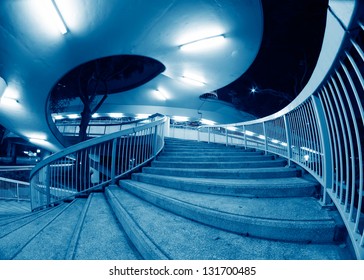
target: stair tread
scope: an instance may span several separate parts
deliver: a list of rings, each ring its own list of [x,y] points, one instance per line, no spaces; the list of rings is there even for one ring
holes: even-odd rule
[[[12,259],[20,250],[23,247],[36,235],[50,222],[59,214],[63,211],[67,204],[63,204],[43,212],[41,214],[35,213],[34,214],[35,219],[31,221],[28,221],[19,227],[17,227],[6,235],[0,238],[0,249],[1,247],[0,255],[0,259]]]
[[[66,210],[29,242],[15,258],[16,259],[23,259],[27,260],[31,259],[36,260],[63,260],[72,235],[73,229],[77,221],[79,215],[85,202],[85,199],[75,199]]]
[[[111,259],[138,259],[139,257],[137,253],[131,247],[126,235],[113,214],[104,196],[102,193],[94,193],[91,199],[90,205],[85,218],[78,242],[74,257],[74,259],[104,259],[102,260]]]
[[[174,168],[176,167],[181,168],[223,168],[221,167],[230,168],[245,168],[252,167],[256,168],[263,167],[286,166],[287,161],[283,159],[276,159],[278,160],[247,161],[243,161],[227,162],[223,161],[219,162],[197,162],[179,161],[181,162],[175,161],[160,161],[156,160],[152,162],[151,167],[169,168],[167,167]]]
[[[351,257],[346,255],[346,251],[338,246],[331,244],[305,244],[273,241],[243,236],[221,230],[198,223],[174,214],[154,206],[117,187],[109,187],[108,189],[113,192],[128,213],[153,243],[164,252],[167,252],[170,259],[240,259],[347,259]]]
[[[252,186],[265,186],[270,187],[281,186],[281,187],[302,185],[307,186],[317,186],[318,183],[314,182],[308,181],[300,177],[294,177],[287,180],[284,178],[272,178],[264,179],[266,178],[258,179],[234,179],[226,178],[228,179],[213,178],[215,179],[207,178],[199,178],[181,177],[153,174],[140,173],[136,173],[132,176],[151,177],[163,179],[180,182],[187,183],[189,182],[204,185],[210,185],[208,186],[216,185],[229,187]]]
[[[143,173],[164,175],[182,177],[189,177],[212,178],[228,178],[232,179],[243,178],[249,179],[256,178],[272,178],[295,177],[300,175],[302,172],[295,168],[279,167],[249,168],[181,168],[172,168],[168,167],[164,168],[152,167],[144,167],[142,170]]]
[[[310,197],[296,198],[255,198],[235,197],[219,195],[190,192],[143,183],[130,180],[121,181],[127,183],[154,194],[162,197],[166,197],[196,206],[230,214],[270,220],[282,220],[299,222],[304,221],[308,222],[323,221],[332,222],[332,218],[328,215],[326,211],[322,211],[320,206],[315,199]]]

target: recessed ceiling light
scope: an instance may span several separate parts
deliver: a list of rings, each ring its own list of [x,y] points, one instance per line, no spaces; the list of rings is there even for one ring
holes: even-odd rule
[[[180,49],[184,51],[195,51],[206,50],[206,48],[208,48],[215,47],[219,45],[225,40],[225,36],[223,35],[215,35],[217,36],[213,36],[205,38],[204,38],[190,42],[187,43],[180,46]]]
[[[1,104],[4,105],[11,106],[15,106],[20,102],[16,99],[12,98],[3,96],[1,99]]]
[[[169,99],[167,98],[167,94],[162,90],[160,89],[158,89],[154,91],[155,95],[158,99],[165,100]]]
[[[205,83],[193,77],[192,79],[192,77],[182,76],[182,80],[187,83],[195,86],[204,86],[205,84]]]
[[[49,12],[52,16],[54,22],[58,29],[63,35],[67,33],[68,31],[65,23],[61,13],[60,12],[56,3],[55,0],[49,0],[51,4],[51,5],[49,8]]]

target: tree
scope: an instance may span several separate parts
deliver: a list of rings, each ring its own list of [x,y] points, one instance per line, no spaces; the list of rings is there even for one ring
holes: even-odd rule
[[[101,58],[85,63],[68,72],[64,77],[59,80],[52,90],[50,98],[50,109],[52,113],[57,113],[64,112],[69,106],[71,101],[79,98],[83,104],[79,133],[79,141],[83,141],[87,139],[87,128],[91,119],[93,114],[97,112],[107,98],[109,94],[119,93],[139,86],[149,81],[165,70],[165,66],[161,63],[153,59],[147,57],[131,55],[120,55]]]

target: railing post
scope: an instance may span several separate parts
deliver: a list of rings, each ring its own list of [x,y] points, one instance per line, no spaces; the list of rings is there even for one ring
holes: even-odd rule
[[[266,127],[265,122],[262,123],[263,127],[263,132],[265,143],[265,153],[267,156],[268,152],[268,143],[266,131]]]
[[[244,140],[244,144],[246,150],[247,148],[247,144],[246,129],[244,124],[243,126]]]
[[[117,138],[114,138],[112,142],[112,153],[111,158],[112,156],[111,169],[111,185],[115,185],[115,177],[116,171],[115,173],[116,167],[116,154],[117,142]]]
[[[17,181],[16,185],[16,189],[17,191],[16,190],[17,194],[17,202],[19,202],[19,184]]]
[[[158,126],[155,126],[154,131],[153,147],[153,157],[156,156],[157,152],[157,142],[158,138],[157,140],[158,134]]]
[[[289,123],[287,119],[287,114],[283,115],[285,128],[286,136],[287,148],[288,166],[291,166],[292,153],[291,140],[291,135],[290,130]]]
[[[226,142],[226,146],[228,146],[228,130],[229,129],[225,128]]]
[[[332,187],[333,182],[332,179],[332,175],[333,169],[331,165],[332,161],[332,154],[330,136],[326,118],[323,106],[320,100],[317,96],[313,95],[311,97],[313,102],[315,113],[317,116],[318,125],[320,136],[320,141],[323,148],[323,193],[322,204],[326,205],[331,203],[331,199],[327,194],[327,189]]]
[[[50,165],[47,165],[45,168],[45,173],[46,183],[45,181],[46,189],[46,207],[49,207],[51,203],[50,202],[50,186],[51,182],[50,169]]]

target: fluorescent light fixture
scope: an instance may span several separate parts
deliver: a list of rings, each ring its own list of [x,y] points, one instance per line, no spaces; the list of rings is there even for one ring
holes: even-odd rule
[[[157,98],[161,100],[165,100],[164,101],[168,99],[167,96],[167,95],[163,90],[157,89],[158,90],[154,90],[154,93]]]
[[[92,113],[92,118],[96,118],[100,117],[100,114],[96,113],[94,113],[93,115]]]
[[[1,104],[3,105],[10,106],[14,106],[18,105],[19,101],[16,99],[8,97],[3,96],[1,99]]]
[[[189,118],[184,116],[173,116],[172,119],[178,122],[185,122],[189,120]]]
[[[255,134],[256,133],[246,130],[245,133],[247,136],[254,136]]]
[[[270,141],[275,144],[278,144],[279,142],[279,140],[273,139]]]
[[[56,120],[60,120],[64,119],[64,116],[62,115],[54,115],[54,119]]]
[[[5,81],[1,76],[0,78],[0,97],[2,96],[5,91],[7,87],[7,85]]]
[[[310,156],[308,155],[304,155],[304,160],[307,161],[309,160]]]
[[[182,80],[187,83],[195,86],[200,86],[200,87],[205,85],[205,83],[201,81],[200,80],[193,77],[189,77],[184,75],[183,77],[182,75]]]
[[[209,125],[213,125],[217,123],[215,122],[207,119],[203,119],[203,118],[199,121],[203,124]]]
[[[258,138],[264,140],[265,140],[265,136],[263,135],[259,135]]]
[[[223,35],[215,35],[217,36],[213,36],[205,38],[204,38],[190,42],[187,43],[180,46],[180,49],[183,51],[201,51],[206,49],[207,48],[215,47],[218,46],[225,40],[225,36]]]
[[[63,35],[67,33],[68,31],[65,23],[61,13],[60,12],[56,3],[55,0],[49,0],[49,1],[51,5],[49,5],[49,13],[58,29]]]
[[[137,114],[135,118],[138,119],[142,119],[147,118],[151,115],[149,114]]]
[[[281,142],[281,145],[285,147],[289,146],[288,145],[287,143],[283,142]]]
[[[230,126],[226,128],[228,129],[226,130],[235,131],[238,129],[236,127]]]
[[[79,118],[79,115],[77,114],[70,114],[66,116],[70,119],[75,119]]]
[[[122,113],[109,113],[109,115],[108,113],[109,117],[114,118],[120,118],[124,117],[124,114]]]

